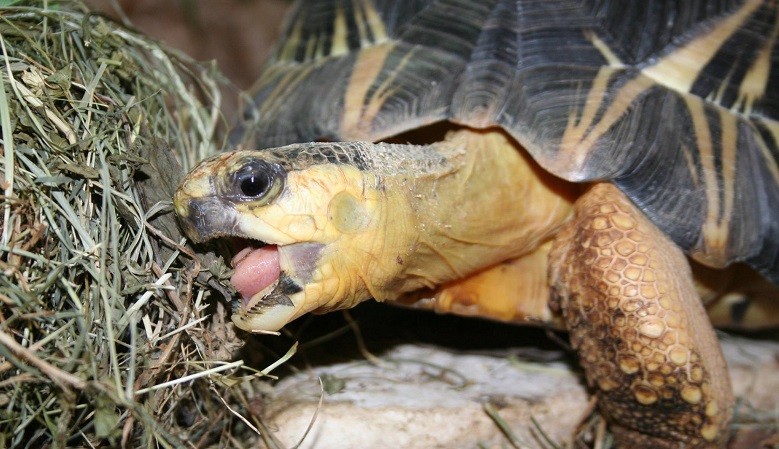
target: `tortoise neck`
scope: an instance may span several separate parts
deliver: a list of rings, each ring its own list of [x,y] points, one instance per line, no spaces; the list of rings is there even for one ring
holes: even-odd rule
[[[386,172],[381,177],[380,183],[387,197],[383,221],[399,220],[404,210],[410,215],[409,226],[385,225],[386,229],[399,229],[407,235],[395,239],[405,243],[397,247],[397,263],[403,265],[400,275],[391,280],[390,290],[397,293],[432,287],[466,276],[498,263],[527,254],[552,237],[570,215],[576,187],[555,178],[538,167],[532,159],[501,131],[461,129],[448,134],[444,141],[431,145],[418,147],[414,158],[404,160],[403,169],[390,174]]]

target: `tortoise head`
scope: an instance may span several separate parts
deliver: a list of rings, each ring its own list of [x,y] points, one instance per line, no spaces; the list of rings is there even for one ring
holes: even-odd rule
[[[274,331],[306,312],[323,312],[352,306],[371,297],[383,299],[399,276],[396,252],[412,245],[413,235],[404,227],[382,226],[387,219],[388,197],[382,189],[381,177],[362,168],[353,144],[302,144],[271,150],[224,153],[201,162],[182,183],[174,198],[175,208],[184,229],[192,240],[199,242],[214,238],[231,237],[250,245],[233,257],[234,274],[231,282],[242,298],[234,307],[233,322],[244,330]],[[401,220],[405,210],[402,204],[394,204],[391,209],[394,217]]]

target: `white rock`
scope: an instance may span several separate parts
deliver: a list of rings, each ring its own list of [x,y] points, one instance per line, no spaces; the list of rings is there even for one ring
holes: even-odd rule
[[[588,413],[590,399],[577,368],[560,362],[546,363],[517,362],[506,356],[455,353],[435,347],[402,345],[382,355],[383,367],[360,361],[321,367],[285,379],[279,383],[269,404],[268,414],[277,438],[290,448],[299,443],[313,419],[313,426],[301,445],[300,449],[401,448],[510,448],[507,438],[485,411],[485,404],[492,404],[517,438],[521,448],[541,448],[539,428],[558,445],[569,440],[576,427]],[[779,409],[779,343],[727,337],[722,345],[729,362],[736,395],[754,408],[770,411]],[[324,394],[321,408],[320,376],[335,392]]]

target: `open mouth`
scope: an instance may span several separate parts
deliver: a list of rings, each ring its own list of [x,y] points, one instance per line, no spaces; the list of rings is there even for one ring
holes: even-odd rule
[[[304,293],[304,286],[313,281],[312,274],[317,266],[322,245],[309,243],[296,243],[284,245],[268,244],[258,240],[245,238],[234,238],[233,242],[235,253],[231,261],[234,271],[230,281],[239,296],[233,304],[232,320],[240,329],[261,333],[274,332],[302,314],[311,310],[311,306],[316,303],[308,301]]]
[[[234,269],[234,273],[230,281],[241,297],[241,310],[249,311],[259,306],[260,301],[271,294],[279,282],[281,271],[278,247],[274,245],[265,245],[256,241],[242,241],[235,244],[239,247],[245,245],[232,259],[231,263]]]

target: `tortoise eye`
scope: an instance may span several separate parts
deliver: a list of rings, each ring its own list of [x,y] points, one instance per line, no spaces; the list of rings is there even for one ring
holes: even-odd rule
[[[285,173],[283,168],[277,164],[265,162],[265,161],[255,159],[247,161],[234,175],[235,196],[245,200],[260,201],[264,204],[266,204],[274,199],[276,195],[280,192],[284,182]]]
[[[272,182],[267,173],[249,173],[240,178],[240,190],[242,194],[248,197],[257,197],[261,196],[268,191],[272,184]]]

